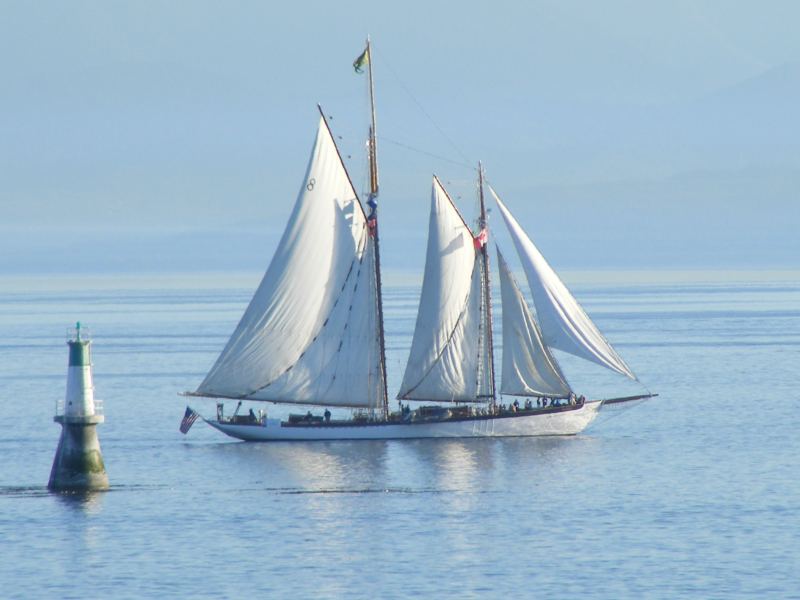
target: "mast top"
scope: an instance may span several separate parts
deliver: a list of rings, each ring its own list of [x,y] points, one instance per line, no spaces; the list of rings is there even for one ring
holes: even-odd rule
[[[80,321],[76,322],[74,327],[67,328],[66,333],[66,339],[68,344],[73,345],[71,344],[85,345],[91,343],[91,332],[89,328],[83,327]]]

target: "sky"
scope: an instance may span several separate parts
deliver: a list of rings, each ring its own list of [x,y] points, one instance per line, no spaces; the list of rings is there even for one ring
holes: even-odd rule
[[[351,65],[369,33],[373,39],[381,177],[382,256],[384,268],[422,272],[432,173],[441,177],[469,221],[475,214],[475,164],[483,160],[488,179],[555,267],[570,269],[800,269],[800,211],[795,209],[800,193],[800,47],[800,4],[791,1],[750,3],[676,0],[669,2],[543,0],[482,3],[466,8],[439,2],[370,3],[362,2],[4,2],[0,3],[0,274],[261,271],[266,268],[298,192],[315,134],[318,101],[327,114],[358,188],[365,184],[364,140],[369,119],[365,78],[354,73]]]

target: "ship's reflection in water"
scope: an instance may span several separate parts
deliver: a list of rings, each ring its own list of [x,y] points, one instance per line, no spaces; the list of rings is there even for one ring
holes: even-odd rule
[[[213,448],[222,462],[246,470],[250,475],[249,482],[256,488],[278,493],[311,494],[425,493],[454,495],[452,510],[471,510],[470,494],[500,492],[509,476],[526,477],[533,481],[543,477],[550,479],[570,475],[570,466],[574,460],[588,460],[583,453],[595,442],[590,436],[562,438],[444,439],[314,442],[222,443]]]
[[[480,589],[487,568],[483,561],[487,545],[532,539],[570,500],[568,489],[574,485],[580,464],[592,459],[592,437],[566,438],[445,439],[432,440],[272,443],[231,443],[214,446],[224,463],[237,471],[248,470],[252,477],[251,506],[259,504],[268,524],[271,519],[299,543],[313,548],[313,557],[345,557],[345,561],[363,565],[382,559],[401,572],[406,564],[391,557],[404,553],[447,552],[447,565],[460,569],[462,583],[472,589]],[[324,580],[324,592],[334,596],[360,585],[380,585],[381,574],[361,572]],[[281,555],[269,569],[291,568],[290,558]],[[504,526],[485,529],[488,519]],[[445,562],[439,567],[446,578]],[[413,585],[413,573],[409,573],[409,585]]]

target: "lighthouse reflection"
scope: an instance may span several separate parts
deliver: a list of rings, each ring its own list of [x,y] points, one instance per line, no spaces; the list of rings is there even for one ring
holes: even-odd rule
[[[55,497],[58,503],[62,506],[75,512],[82,513],[88,516],[97,515],[101,513],[103,508],[102,501],[105,491],[77,491],[73,492],[51,492],[51,495]]]

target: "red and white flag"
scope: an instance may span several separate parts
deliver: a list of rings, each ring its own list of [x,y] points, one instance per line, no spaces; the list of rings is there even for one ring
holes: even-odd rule
[[[486,228],[483,228],[478,235],[473,238],[475,249],[479,250],[485,246],[488,241],[488,232]]]

